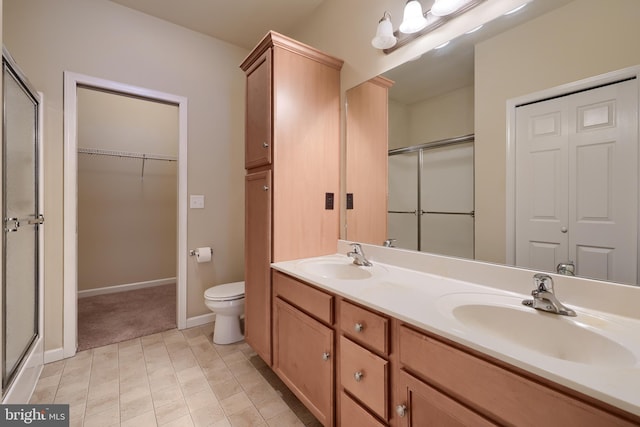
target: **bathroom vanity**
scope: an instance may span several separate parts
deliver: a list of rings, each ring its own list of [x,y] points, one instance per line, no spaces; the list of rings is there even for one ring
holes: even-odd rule
[[[365,250],[373,267],[358,267],[344,254],[273,263],[273,369],[325,426],[417,426],[494,425],[631,426],[640,424],[640,344],[637,339],[640,319],[623,313],[600,311],[594,306],[575,306],[571,279],[557,277],[559,298],[576,310],[577,316],[572,318],[538,311],[521,304],[533,288],[532,271],[366,245]],[[457,274],[443,274],[454,265],[478,278],[472,282],[454,278]],[[626,287],[610,293],[611,299],[637,297],[640,290]],[[347,243],[339,242],[339,253],[347,253]],[[486,286],[486,279],[492,276],[495,286]],[[419,270],[434,270],[436,275]]]

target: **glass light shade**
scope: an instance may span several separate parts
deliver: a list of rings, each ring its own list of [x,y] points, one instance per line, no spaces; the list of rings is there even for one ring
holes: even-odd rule
[[[430,11],[434,16],[446,16],[451,14],[459,10],[463,6],[469,2],[469,0],[436,0],[433,6]]]
[[[378,49],[386,49],[391,47],[396,44],[397,40],[393,33],[392,23],[389,18],[385,15],[379,22],[377,29],[376,36],[372,40],[372,46]]]
[[[427,21],[424,17],[421,4],[416,0],[409,0],[405,6],[403,20],[399,28],[402,33],[409,34],[417,32],[421,30],[427,26]]]

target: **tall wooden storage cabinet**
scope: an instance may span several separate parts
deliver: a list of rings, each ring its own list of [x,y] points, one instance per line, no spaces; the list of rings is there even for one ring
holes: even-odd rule
[[[277,33],[270,31],[240,66],[246,75],[245,162],[246,174],[245,237],[245,339],[266,362],[271,364],[271,321],[272,316],[270,263],[287,260],[336,253],[339,233],[339,207],[340,71],[343,62]]]
[[[394,83],[390,80],[379,76],[347,90],[346,135],[346,193],[351,199],[351,206],[347,202],[346,219],[346,238],[352,241],[381,245],[389,237],[387,233],[388,141],[388,90]]]

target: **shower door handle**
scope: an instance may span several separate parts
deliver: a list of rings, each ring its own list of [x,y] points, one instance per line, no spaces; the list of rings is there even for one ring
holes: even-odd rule
[[[44,217],[41,213],[34,218],[28,220],[28,224],[33,225],[40,225],[44,223]]]

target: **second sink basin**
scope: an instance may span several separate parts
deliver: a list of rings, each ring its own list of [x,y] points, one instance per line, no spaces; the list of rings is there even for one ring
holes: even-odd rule
[[[635,355],[623,345],[609,338],[602,332],[602,328],[612,327],[615,331],[617,325],[609,323],[604,319],[584,313],[578,313],[578,317],[572,318],[560,315],[543,312],[521,305],[521,298],[502,295],[478,294],[452,294],[441,297],[438,308],[443,314],[452,317],[471,332],[488,335],[551,357],[576,363],[604,366],[634,366],[637,362]],[[598,325],[600,329],[591,327],[590,325]]]

